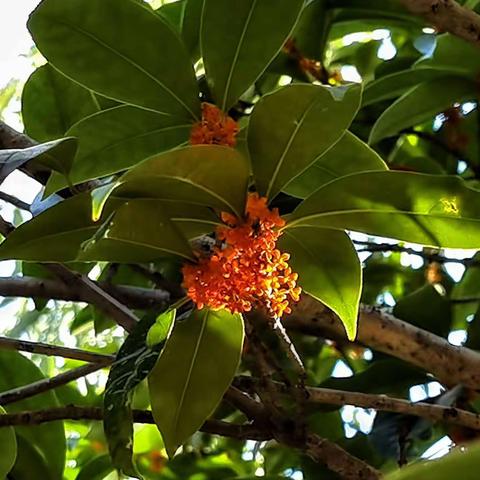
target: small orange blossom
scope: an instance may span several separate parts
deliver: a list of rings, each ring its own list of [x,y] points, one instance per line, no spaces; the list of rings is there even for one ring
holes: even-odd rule
[[[237,122],[214,105],[204,102],[202,105],[202,119],[193,125],[190,136],[190,142],[192,145],[205,144],[214,144],[234,147],[236,143],[236,136],[239,130]]]
[[[290,303],[298,301],[302,289],[296,285],[298,276],[288,264],[289,254],[283,253],[275,247],[281,232],[277,227],[282,227],[285,222],[279,215],[277,209],[270,210],[267,205],[267,200],[255,193],[248,196],[245,218],[241,219],[227,213],[222,213],[223,225],[218,227],[216,233],[218,244],[209,258],[202,258],[195,264],[187,264],[183,267],[184,283],[188,295],[200,309],[206,306],[215,310],[224,308],[233,313],[250,311],[254,307],[264,308],[271,317],[279,318],[285,313],[291,313]]]

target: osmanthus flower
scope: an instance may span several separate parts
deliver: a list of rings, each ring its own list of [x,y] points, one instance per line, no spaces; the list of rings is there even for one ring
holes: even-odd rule
[[[211,256],[199,258],[197,264],[187,264],[183,267],[184,283],[188,295],[200,310],[205,307],[215,310],[226,309],[233,313],[247,312],[255,308],[263,309],[266,313],[275,318],[280,318],[285,313],[291,313],[290,303],[299,301],[301,289],[297,284],[298,275],[294,273],[288,264],[290,255],[279,250],[276,245],[281,233],[280,228],[286,223],[279,215],[277,209],[270,210],[267,205],[267,199],[254,192],[248,196],[244,218],[239,218],[229,213],[222,213],[223,225],[218,227],[216,231],[217,244]]]
[[[202,116],[201,120],[193,125],[190,137],[190,142],[192,145],[209,144],[223,145],[233,147],[236,145],[236,136],[239,130],[239,127],[236,121],[213,104],[205,102],[202,105]]]

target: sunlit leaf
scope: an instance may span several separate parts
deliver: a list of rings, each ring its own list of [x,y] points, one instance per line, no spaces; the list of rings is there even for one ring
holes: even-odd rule
[[[469,188],[459,177],[386,171],[361,173],[340,178],[324,186],[315,192],[297,207],[289,221],[291,226],[320,226],[332,228],[352,230],[426,245],[456,248],[480,248],[480,192]]]
[[[0,429],[0,451],[2,452],[0,456],[0,478],[6,478],[8,473],[10,472],[15,463],[17,455],[17,444],[14,427],[7,427]],[[7,413],[0,405],[0,415]]]
[[[356,85],[336,88],[302,84],[295,84],[281,89],[262,98],[256,106],[250,120],[248,132],[248,146],[256,185],[261,194],[271,199],[288,183],[310,166],[340,139],[350,124],[359,106],[361,89]]]
[[[195,310],[188,319],[177,323],[166,345],[149,377],[149,386],[153,412],[156,423],[162,434],[168,454],[171,458],[179,446],[201,427],[203,423],[213,412],[221,400],[235,373],[239,362],[243,344],[243,321],[241,316],[237,314],[233,315],[224,310],[220,311],[212,311],[205,309],[200,311]]]

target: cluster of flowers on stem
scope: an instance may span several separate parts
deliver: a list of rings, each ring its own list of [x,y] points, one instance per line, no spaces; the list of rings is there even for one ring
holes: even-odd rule
[[[223,225],[218,227],[216,233],[217,243],[211,256],[200,258],[196,264],[187,264],[183,267],[184,285],[188,295],[200,309],[206,306],[215,310],[226,309],[233,313],[249,311],[253,308],[261,308],[274,318],[279,318],[285,313],[291,313],[290,304],[299,300],[301,289],[296,283],[298,276],[288,264],[289,254],[276,249],[276,243],[281,233],[280,229],[284,224],[276,209],[272,210],[268,208],[266,198],[260,197],[255,193],[248,195],[245,218],[238,218],[228,213],[222,213]]]

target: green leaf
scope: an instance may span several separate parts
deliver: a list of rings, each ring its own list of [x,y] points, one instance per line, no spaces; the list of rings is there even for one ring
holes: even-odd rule
[[[310,166],[340,139],[350,124],[358,109],[360,101],[361,88],[356,85],[336,88],[302,84],[293,84],[264,97],[257,104],[251,117],[248,132],[248,144],[256,186],[260,193],[272,199],[281,191],[284,186]]]
[[[337,314],[343,323],[349,339],[353,341],[356,335],[358,312],[362,282],[362,274],[360,262],[354,247],[347,234],[343,232],[329,229],[305,227],[286,230],[279,241],[280,248],[291,255],[289,263],[293,270],[299,274],[298,283],[305,292],[325,304]]]
[[[205,310],[195,310],[187,320],[177,323],[165,347],[149,377],[149,387],[153,414],[157,425],[161,431],[168,455],[172,457],[177,449],[183,442],[200,428],[203,423],[216,409],[235,374],[241,355],[244,335],[242,316],[237,314],[233,315],[224,310],[215,311]]]
[[[190,119],[198,117],[200,108],[197,85],[192,65],[184,46],[168,24],[150,8],[132,0],[44,0],[30,16],[28,27],[39,49],[55,68],[84,86],[107,97],[167,114]]]
[[[248,161],[238,152],[232,148],[214,145],[199,145],[186,147],[168,152],[149,158],[133,168],[119,179],[119,186],[114,195],[125,197],[147,197],[191,203],[199,205],[205,205],[233,212],[239,216],[243,215],[249,172]]]
[[[374,125],[370,134],[369,143],[374,144],[386,137],[393,136],[402,130],[419,124],[432,118],[437,114],[449,108],[455,103],[475,99],[477,95],[477,86],[473,80],[452,76],[446,76],[422,83],[407,92],[382,113]]]
[[[94,458],[84,465],[74,480],[103,480],[109,474],[114,471],[111,459],[109,455],[102,455]]]
[[[155,315],[147,315],[138,324],[133,331],[127,338],[118,353],[109,375],[105,390],[104,403],[105,414],[104,419],[104,429],[114,467],[124,474],[138,478],[138,473],[132,462],[133,446],[133,421],[131,404],[133,395],[133,389],[143,381],[154,366],[164,342],[160,343],[153,348],[147,347],[146,342],[148,332],[156,320],[162,322],[166,332],[170,331],[173,319],[170,315],[160,315],[157,320]]]
[[[293,29],[303,6],[303,0],[244,0],[240,2],[226,2],[222,0],[205,0],[200,33],[202,54],[206,71],[207,79],[217,105],[226,112],[252,84],[258,79],[278,53]]]
[[[77,144],[75,138],[63,138],[45,143],[22,149],[10,149],[0,150],[0,181],[2,181],[12,172],[26,163],[35,159],[37,163],[56,169],[63,170],[67,169],[72,160],[75,153]]]
[[[0,456],[0,478],[6,478],[8,473],[11,471],[15,463],[17,455],[17,444],[16,440],[15,431],[13,427],[5,427],[0,430],[0,451],[2,452]],[[7,413],[0,405],[0,415]]]
[[[458,37],[448,34],[444,34],[437,37],[436,47],[431,58],[422,59],[415,65],[420,68],[431,67],[431,68],[448,70],[453,74],[457,74],[465,76],[475,80],[480,72],[480,61],[476,47],[468,42]]]
[[[161,202],[153,199],[137,199],[128,201],[118,208],[115,212],[98,231],[96,235],[82,246],[83,251],[79,257],[82,261],[105,261],[127,263],[136,263],[152,261],[171,254],[187,259],[193,260],[195,258],[186,238],[169,218],[167,213],[161,209]]]
[[[378,102],[398,97],[414,86],[423,82],[432,80],[448,75],[449,70],[445,69],[425,68],[418,68],[405,70],[389,74],[371,82],[365,87],[362,100],[362,107]]]
[[[15,480],[29,480],[35,478],[41,478],[45,480],[62,480],[63,476],[54,476],[54,474],[49,467],[48,461],[39,447],[36,442],[27,439],[17,433],[16,437],[17,447],[17,456],[15,464],[7,479],[11,478]],[[39,442],[43,441],[40,438]]]
[[[385,171],[360,173],[340,178],[322,187],[300,204],[289,219],[289,226],[321,226],[331,228],[352,230],[432,246],[456,248],[480,248],[480,192],[469,188],[459,177],[421,174],[406,172]]]
[[[44,459],[49,471],[48,480],[61,480],[63,476],[66,446],[64,427],[62,422],[57,421],[33,427],[25,426],[15,427],[15,432],[33,446]],[[0,350],[0,393],[5,391],[39,381],[45,378],[41,371],[29,360],[18,352]],[[9,404],[5,408],[8,413],[46,409],[59,406],[54,391],[48,391],[34,397]],[[22,457],[21,447],[19,443],[18,460]]]
[[[147,335],[146,339],[146,343],[149,348],[152,348],[157,345],[163,342],[167,339],[168,335],[176,317],[176,308],[169,308],[168,310],[158,316],[154,324],[150,328]]]
[[[25,84],[22,95],[22,116],[27,134],[38,141],[43,142],[64,136],[70,127],[81,119],[99,111],[99,106],[91,92],[69,79],[53,68],[49,63],[38,68],[30,77]]]
[[[348,130],[337,143],[325,153],[312,165],[301,174],[292,180],[283,190],[290,195],[301,198],[306,198],[323,185],[335,179],[349,174],[362,172],[366,171],[387,170],[388,168],[380,156],[371,148]]]
[[[77,184],[92,179],[109,175],[129,168],[137,164],[141,161],[153,155],[180,145],[188,140],[192,124],[174,117],[129,106],[119,106],[88,117],[75,125],[69,130],[68,135],[77,137],[79,141],[79,149],[70,173],[70,177],[73,184]],[[64,176],[54,175],[49,180],[46,194],[50,194],[67,186]]]
[[[478,443],[470,443],[464,448],[459,448],[438,460],[422,462],[407,466],[386,476],[385,480],[450,480],[453,478],[460,478],[463,480],[476,480],[478,477],[478,466],[480,463],[480,444]]]
[[[99,225],[94,223],[91,218],[91,204],[89,196],[86,192],[66,200],[52,207],[15,229],[0,245],[0,259],[20,259],[28,261],[51,261],[66,262],[75,260],[81,244],[95,233]]]

